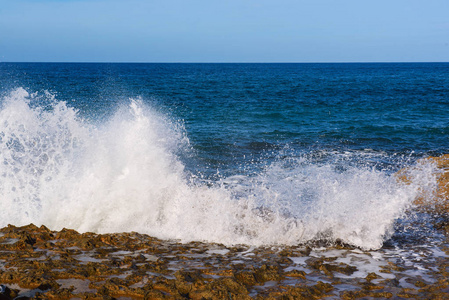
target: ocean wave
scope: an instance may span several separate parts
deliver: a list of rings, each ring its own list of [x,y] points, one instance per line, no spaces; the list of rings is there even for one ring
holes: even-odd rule
[[[43,224],[55,230],[67,227],[83,232],[92,231],[101,233],[135,231],[166,239],[193,240],[231,244],[266,245],[294,245],[318,240],[339,241],[365,249],[379,248],[385,240],[392,235],[395,220],[402,217],[419,192],[420,186],[427,185],[434,180],[430,168],[417,168],[414,184],[400,183],[392,174],[369,165],[345,163],[325,160],[318,163],[306,155],[285,157],[268,164],[256,174],[244,173],[211,181],[202,179],[200,174],[193,174],[185,169],[185,163],[179,154],[191,148],[184,126],[157,112],[138,99],[132,99],[125,105],[120,106],[112,117],[94,122],[85,121],[75,109],[55,100],[53,95],[29,94],[24,88],[18,88],[2,99],[0,111],[0,227],[8,224],[23,225],[30,223]],[[47,105],[42,105],[37,99],[48,98]]]

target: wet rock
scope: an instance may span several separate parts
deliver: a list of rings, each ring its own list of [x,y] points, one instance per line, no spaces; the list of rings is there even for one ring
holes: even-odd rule
[[[431,163],[435,165],[437,169],[435,175],[437,183],[436,190],[431,194],[423,187],[421,190],[421,195],[415,199],[414,204],[425,210],[429,210],[433,212],[448,214],[449,212],[449,153],[438,157],[429,157],[418,160],[417,165]],[[413,182],[413,177],[412,172],[415,167],[411,167],[400,170],[395,174],[398,180],[407,184]]]
[[[237,299],[251,299],[248,295],[248,290],[242,285],[236,281],[232,278],[222,278],[212,282],[209,286],[208,292],[212,297],[208,299],[227,299],[231,297]]]
[[[285,275],[286,276],[290,277],[294,277],[304,279],[306,279],[306,273],[303,271],[295,270],[291,270],[293,271],[286,272]]]
[[[184,271],[180,270],[175,273],[175,276],[178,281],[180,281],[192,283],[203,280],[203,278],[201,273],[199,270],[193,271]]]
[[[201,288],[204,284],[204,279],[201,272],[198,270],[194,271],[177,271],[175,274],[176,280],[175,282],[175,286],[178,292],[182,295],[188,295],[192,290],[196,290]]]
[[[11,289],[7,286],[2,284],[0,286],[0,300],[11,300],[17,297],[18,295],[18,291],[13,289]]]
[[[256,284],[256,279],[254,275],[254,272],[250,271],[241,271],[237,273],[236,273],[234,277],[237,282],[247,287],[247,288],[251,287]]]
[[[281,277],[280,270],[279,266],[273,265],[268,265],[264,264],[259,268],[255,271],[254,276],[257,282],[260,283],[264,283],[267,281],[276,281],[280,279]]]
[[[326,298],[333,289],[333,285],[319,281],[315,285],[309,286],[293,286],[295,287],[289,286],[285,287],[285,291],[280,291],[271,293],[273,298],[267,297],[270,299],[312,299],[321,299]]]
[[[333,258],[311,258],[307,260],[307,264],[313,268],[317,270],[319,270],[325,274],[330,277],[334,277],[333,272],[338,272],[345,275],[352,275],[357,269],[356,267],[347,265],[348,264],[340,263],[337,264],[328,262],[333,260]]]
[[[74,289],[73,287],[71,288],[66,288],[56,289],[50,290],[44,294],[42,296],[43,299],[68,299],[73,298],[73,293]]]
[[[163,241],[137,233],[109,234],[79,233],[73,230],[51,231],[47,228],[30,225],[23,227],[10,226],[0,229],[0,283],[18,288],[16,296],[20,296],[25,289],[31,289],[35,294],[34,299],[187,299],[319,299],[327,297],[349,299],[387,297],[440,298],[449,287],[449,263],[443,259],[434,265],[437,281],[430,283],[419,276],[406,282],[416,288],[408,290],[401,287],[402,278],[394,275],[409,270],[396,263],[386,264],[362,278],[344,279],[344,275],[351,276],[358,269],[354,266],[346,264],[334,256],[316,257],[316,252],[311,255],[311,249],[303,246],[250,248],[246,246],[228,248],[217,244],[195,243],[181,244],[174,241]],[[343,292],[333,286],[349,285],[355,290]],[[396,278],[388,280],[381,277],[382,272]],[[350,256],[339,256],[347,262]],[[29,245],[21,249],[20,244]]]
[[[373,272],[372,272],[368,273],[368,274],[365,279],[366,279],[367,282],[370,282],[375,279],[381,278],[380,276]]]

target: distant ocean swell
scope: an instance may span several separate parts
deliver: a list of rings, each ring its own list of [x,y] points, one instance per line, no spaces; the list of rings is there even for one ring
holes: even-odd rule
[[[185,163],[179,154],[190,150],[191,146],[182,123],[172,120],[136,99],[121,107],[107,120],[86,121],[72,108],[50,95],[30,94],[20,87],[1,100],[0,119],[0,226],[29,224],[44,225],[56,230],[66,227],[81,231],[110,232],[135,231],[166,239],[193,240],[230,244],[267,245],[293,245],[317,240],[340,241],[365,249],[377,249],[392,235],[395,221],[405,217],[405,213],[423,187],[431,191],[435,184],[433,165],[420,165],[412,171],[415,179],[413,184],[402,183],[390,172],[365,164],[351,164],[337,158],[343,153],[327,153],[332,159],[318,162],[307,155],[284,157],[269,164],[257,174],[247,173],[221,178],[211,183],[185,169]],[[363,153],[347,154],[358,156],[363,162]],[[46,100],[46,106],[39,101],[43,96]]]

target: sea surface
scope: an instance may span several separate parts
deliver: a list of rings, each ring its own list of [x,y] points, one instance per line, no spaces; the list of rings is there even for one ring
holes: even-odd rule
[[[444,238],[429,223],[434,216],[416,210],[412,201],[423,191],[431,193],[435,188],[435,166],[418,162],[421,158],[449,153],[449,63],[255,64],[5,63],[0,64],[0,226],[34,224],[57,230],[64,228],[101,233],[135,231],[164,239],[213,242],[229,245],[243,244],[251,246],[316,244],[330,246],[340,243],[364,250],[373,250],[402,245],[431,246]],[[413,168],[412,183],[401,182],[395,174],[399,169]]]

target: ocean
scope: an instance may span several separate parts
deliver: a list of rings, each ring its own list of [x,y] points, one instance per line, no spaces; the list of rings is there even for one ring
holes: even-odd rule
[[[331,247],[337,243],[364,250],[378,250],[410,243],[415,246],[427,246],[443,240],[442,234],[428,223],[434,216],[416,210],[413,201],[425,189],[435,189],[435,166],[417,163],[421,158],[449,153],[449,63],[224,64],[80,63],[0,63],[0,226],[35,224],[58,230],[65,228],[102,233],[135,231],[168,240],[213,242],[226,245],[281,246],[316,244]],[[397,180],[396,171],[413,166],[416,180],[407,184]]]

